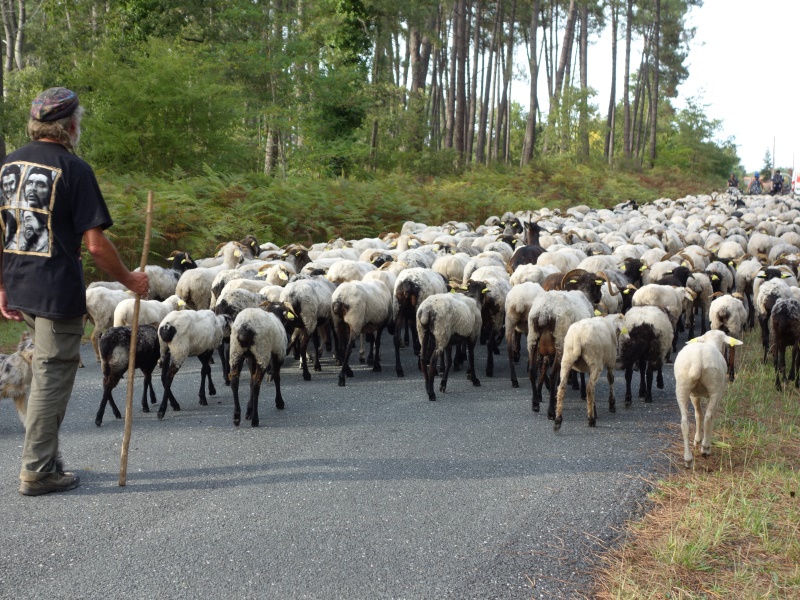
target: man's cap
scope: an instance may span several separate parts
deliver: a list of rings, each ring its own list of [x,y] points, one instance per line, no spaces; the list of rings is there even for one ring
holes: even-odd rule
[[[49,122],[55,121],[70,116],[80,104],[76,93],[64,87],[54,87],[46,90],[39,94],[34,100],[31,106],[30,117],[38,121]]]

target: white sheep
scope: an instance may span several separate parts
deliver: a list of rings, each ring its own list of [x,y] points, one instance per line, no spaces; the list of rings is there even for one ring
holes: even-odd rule
[[[369,349],[372,358],[374,345],[373,371],[380,372],[380,339],[383,329],[390,323],[392,312],[392,302],[391,293],[381,281],[348,281],[338,286],[332,295],[331,302],[334,327],[337,333],[339,347],[337,354],[342,363],[338,381],[338,386],[346,386],[345,377],[352,377],[353,373],[348,364],[354,341],[363,333],[375,338]]]
[[[250,371],[250,399],[248,403],[245,418],[251,421],[251,427],[259,426],[258,401],[261,383],[265,374],[269,372],[275,384],[276,393],[275,406],[281,411],[285,406],[280,387],[280,370],[286,355],[287,341],[297,319],[290,309],[284,305],[277,303],[265,310],[261,308],[245,308],[237,316],[231,327],[230,369],[231,385],[234,403],[233,424],[239,427],[241,416],[241,411],[239,399],[239,377],[245,359],[249,359]]]
[[[148,324],[157,327],[163,319],[168,313],[176,310],[180,310],[185,306],[185,302],[176,295],[172,295],[163,301],[151,300],[140,300],[139,318],[138,323],[141,325]],[[135,305],[135,299],[128,298],[120,302],[116,307],[114,311],[113,327],[119,327],[133,324]]]
[[[619,335],[624,326],[624,317],[621,313],[576,321],[570,326],[565,337],[557,397],[554,430],[559,431],[563,418],[563,402],[570,370],[575,370],[582,373],[589,373],[589,379],[586,385],[587,412],[589,428],[596,426],[595,388],[602,370],[606,368],[609,388],[609,412],[615,412],[614,382],[614,371],[617,359]]]
[[[529,360],[529,375],[532,387],[532,410],[538,413],[542,395],[542,386],[546,376],[550,383],[550,400],[548,408],[548,419],[555,419],[555,407],[557,379],[560,373],[560,363],[563,352],[563,342],[571,323],[594,316],[591,304],[582,291],[568,291],[554,290],[538,295],[534,300],[528,318],[528,334],[527,345]],[[547,373],[549,366],[553,366],[548,377]]]
[[[732,295],[724,295],[716,297],[711,303],[709,313],[712,330],[719,330],[737,339],[742,339],[747,322],[748,315],[741,295],[737,293]],[[729,360],[729,381],[734,381],[735,376],[735,349],[731,347],[730,352],[734,353],[734,357]]]
[[[726,373],[728,369],[723,353],[724,347],[734,347],[743,344],[740,340],[733,338],[718,330],[711,330],[702,336],[690,340],[678,354],[674,364],[676,397],[681,414],[681,427],[684,445],[684,463],[687,468],[691,466],[694,457],[689,445],[688,405],[690,401],[694,407],[695,419],[695,427],[694,446],[700,444],[702,456],[709,456],[714,422],[717,411],[726,391]],[[704,412],[702,404],[703,397],[708,399]]]
[[[403,378],[404,374],[400,358],[400,349],[404,331],[407,339],[408,328],[412,329],[412,338],[414,354],[419,356],[421,340],[417,337],[416,326],[416,315],[419,305],[428,297],[434,294],[447,293],[447,288],[443,276],[437,272],[426,268],[410,268],[403,271],[398,275],[393,289],[392,306],[392,312],[394,319],[394,334],[393,339],[395,351],[396,367],[396,375]]]
[[[181,410],[171,391],[171,383],[186,358],[190,356],[197,356],[202,365],[199,395],[201,405],[207,405],[205,390],[206,378],[208,382],[209,395],[215,395],[216,391],[211,378],[210,359],[215,351],[222,343],[223,338],[230,335],[230,317],[226,315],[216,315],[210,310],[183,310],[170,312],[161,323],[158,329],[164,393],[158,412],[158,418],[162,419],[166,411],[168,399],[175,410]]]
[[[519,360],[521,339],[522,335],[528,336],[528,317],[532,304],[536,297],[544,291],[539,283],[529,282],[525,282],[512,286],[505,299],[505,327],[507,348],[509,359],[511,384],[513,388],[518,388],[519,384],[516,373],[515,363]]]
[[[188,270],[182,274],[177,284],[175,293],[186,302],[187,306],[194,310],[205,310],[211,307],[212,284],[217,274],[226,269],[233,269],[245,260],[245,248],[237,242],[230,242],[222,249],[223,263],[216,266],[205,268],[200,267]]]
[[[313,340],[315,352],[314,365],[314,371],[321,371],[320,356],[320,330],[327,334],[327,328],[332,319],[331,303],[332,295],[336,288],[331,282],[323,278],[309,278],[289,282],[283,290],[279,298],[280,302],[290,305],[300,320],[298,327],[302,328],[294,335],[299,335],[298,347],[303,373],[303,379],[307,381],[311,379],[311,374],[308,368],[308,359],[307,354],[309,341]]]
[[[115,310],[118,304],[124,300],[132,298],[132,292],[125,290],[116,290],[100,286],[88,288],[86,292],[86,301],[88,320],[95,326],[90,338],[98,364],[101,360],[98,343],[100,336],[108,329],[113,326]]]
[[[345,282],[356,281],[360,281],[366,273],[375,270],[375,266],[371,264],[354,260],[346,260],[342,259],[333,263],[327,271],[326,276],[335,286]]]
[[[436,366],[443,355],[445,359],[445,367],[439,389],[441,393],[445,393],[452,361],[452,345],[465,343],[467,352],[468,366],[467,376],[475,387],[481,386],[476,373],[474,362],[474,349],[479,337],[482,323],[480,311],[474,300],[458,293],[432,294],[420,304],[417,311],[417,333],[421,343],[421,366],[425,379],[425,387],[430,401],[435,401],[434,380]]]

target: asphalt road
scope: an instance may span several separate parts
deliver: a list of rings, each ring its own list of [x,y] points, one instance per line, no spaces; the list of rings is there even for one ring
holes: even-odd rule
[[[680,420],[673,392],[671,364],[665,368],[666,389],[655,391],[652,405],[634,398],[633,407],[624,410],[624,376],[616,372],[617,414],[608,414],[605,376],[598,386],[598,427],[587,428],[584,405],[575,391],[568,392],[562,429],[555,434],[545,414],[530,411],[530,386],[520,368],[520,389],[511,389],[503,346],[492,378],[484,377],[485,349],[477,353],[482,386],[474,389],[461,372],[452,374],[447,393],[430,403],[409,348],[403,351],[406,378],[395,378],[392,342],[384,338],[384,372],[376,373],[357,363],[345,389],[337,386],[337,371],[328,355],[311,382],[304,382],[295,361],[286,362],[282,384],[286,410],[275,410],[273,384],[262,386],[259,428],[232,426],[232,392],[222,384],[220,362],[212,367],[218,393],[207,406],[198,406],[199,360],[188,359],[172,387],[183,410],[168,411],[163,421],[140,411],[141,375],[137,374],[127,487],[117,486],[123,425],[108,412],[100,429],[93,423],[101,392],[101,375],[89,345],[83,346],[83,362],[60,438],[68,468],[80,474],[82,485],[72,492],[32,498],[18,495],[18,474],[23,432],[10,401],[0,402],[0,598],[160,598],[457,599],[588,598],[595,552],[616,539],[625,520],[640,513],[652,478],[667,467],[663,451],[678,433],[666,429]],[[114,394],[123,413],[126,381],[122,381]],[[248,394],[247,377],[243,377],[242,394]]]

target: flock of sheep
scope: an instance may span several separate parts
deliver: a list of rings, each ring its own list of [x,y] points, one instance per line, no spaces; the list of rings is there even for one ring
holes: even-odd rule
[[[517,372],[523,336],[526,341],[533,410],[538,412],[547,388],[549,417],[557,430],[562,426],[564,397],[570,382],[586,401],[589,427],[596,423],[595,386],[604,369],[608,375],[609,411],[615,412],[614,373],[619,368],[625,375],[625,406],[631,406],[633,373],[639,372],[638,396],[651,402],[653,378],[663,388],[662,369],[676,351],[674,369],[687,467],[694,459],[689,443],[688,403],[694,405],[696,428],[694,445],[708,455],[715,413],[735,372],[735,347],[759,317],[765,361],[771,349],[778,390],[786,383],[785,348],[794,348],[788,378],[800,384],[800,290],[796,280],[800,259],[800,204],[787,197],[749,196],[744,200],[723,195],[658,200],[642,205],[630,202],[599,210],[580,205],[564,211],[545,209],[490,217],[482,225],[452,221],[436,227],[407,221],[399,232],[361,240],[336,240],[311,246],[262,244],[253,236],[221,245],[216,257],[194,261],[186,252],[173,252],[170,268],[148,266],[152,298],[141,301],[136,365],[145,375],[142,410],[157,402],[151,375],[160,364],[163,393],[157,416],[181,408],[171,391],[172,380],[188,356],[201,360],[200,404],[216,391],[211,379],[213,356],[218,351],[225,381],[233,389],[235,426],[240,424],[239,377],[246,362],[252,383],[245,418],[258,426],[258,397],[264,376],[275,382],[277,408],[282,409],[281,368],[289,353],[299,359],[304,381],[312,378],[309,363],[319,372],[322,348],[332,352],[341,367],[337,382],[342,387],[353,374],[349,364],[356,345],[364,362],[381,372],[381,339],[384,329],[393,337],[396,376],[404,377],[400,352],[415,352],[429,399],[436,400],[435,378],[440,375],[439,392],[446,392],[450,371],[467,363],[467,378],[480,387],[474,349],[479,342],[488,346],[483,373],[492,378],[496,357],[505,341],[512,387],[519,387]],[[107,403],[120,419],[111,393],[128,367],[133,298],[116,284],[95,283],[87,289],[88,318],[94,325],[92,340],[103,374],[103,398],[95,420],[100,426]],[[692,339],[678,352],[678,333],[685,328]]]

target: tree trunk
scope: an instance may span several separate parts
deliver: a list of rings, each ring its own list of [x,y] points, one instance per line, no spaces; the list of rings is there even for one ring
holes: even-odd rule
[[[459,163],[463,163],[465,148],[465,135],[467,110],[466,101],[466,63],[468,52],[467,17],[466,0],[458,0],[456,18],[456,29],[455,44],[457,52],[456,59],[457,69],[455,127],[455,147],[459,157]]]
[[[631,110],[629,98],[630,65],[632,32],[633,8],[633,0],[627,0],[626,27],[625,52],[625,57],[623,101],[624,102],[623,131],[623,148],[625,159],[630,161],[631,157]]]
[[[588,97],[588,4],[583,4],[580,9],[580,15],[581,33],[579,41],[579,62],[581,95],[579,109],[579,120],[578,133],[579,141],[578,145],[579,151],[579,158],[588,162],[590,149],[589,144]]]
[[[476,163],[485,163],[486,159],[487,124],[489,108],[490,95],[492,87],[492,67],[494,59],[494,53],[497,46],[499,21],[502,8],[502,0],[498,0],[489,53],[484,74],[484,91],[480,109],[478,132],[478,140],[476,150]]]
[[[615,138],[616,102],[617,39],[619,8],[616,0],[612,0],[610,4],[611,11],[612,31],[612,62],[611,85],[609,105],[607,120],[606,124],[607,128],[604,151],[604,155],[609,164],[613,164],[613,158]]]
[[[12,0],[0,0],[0,11],[2,15],[5,38],[5,71],[10,72],[14,67],[14,50],[15,46],[13,42],[16,36],[16,17]]]
[[[653,74],[652,97],[650,112],[650,140],[649,155],[650,169],[655,166],[656,153],[657,123],[657,117],[659,97],[659,84],[660,62],[659,58],[661,6],[661,0],[655,0],[655,17],[653,43],[653,53],[654,63]]]
[[[476,0],[474,6],[473,47],[472,69],[470,83],[470,93],[468,126],[467,127],[467,145],[465,154],[467,162],[471,162],[473,153],[477,108],[477,96],[478,64],[480,52],[481,12],[482,0]]]
[[[534,0],[532,8],[530,27],[530,37],[528,47],[529,57],[528,55],[529,70],[531,78],[529,100],[529,112],[526,125],[525,137],[520,164],[522,166],[527,164],[532,160],[533,156],[535,141],[535,136],[536,116],[538,100],[537,89],[537,82],[539,69],[537,59],[537,35],[539,20],[540,0]]]
[[[14,57],[17,69],[22,71],[23,65],[23,54],[24,32],[26,21],[26,13],[24,0],[18,0],[18,12],[17,27],[15,41]]]
[[[503,84],[502,95],[498,112],[497,125],[496,129],[497,135],[501,140],[500,144],[503,149],[503,160],[508,161],[507,149],[507,132],[510,114],[509,100],[513,63],[515,37],[514,37],[516,14],[516,0],[512,0],[512,8],[510,17],[506,52],[505,55],[505,67],[503,79]]]
[[[450,29],[452,33],[453,41],[453,45],[450,50],[449,63],[448,82],[446,127],[444,148],[452,148],[453,144],[455,121],[456,85],[456,59],[458,43],[457,39],[457,16],[459,4],[461,0],[455,0],[450,21]],[[445,39],[449,39],[448,35]]]

